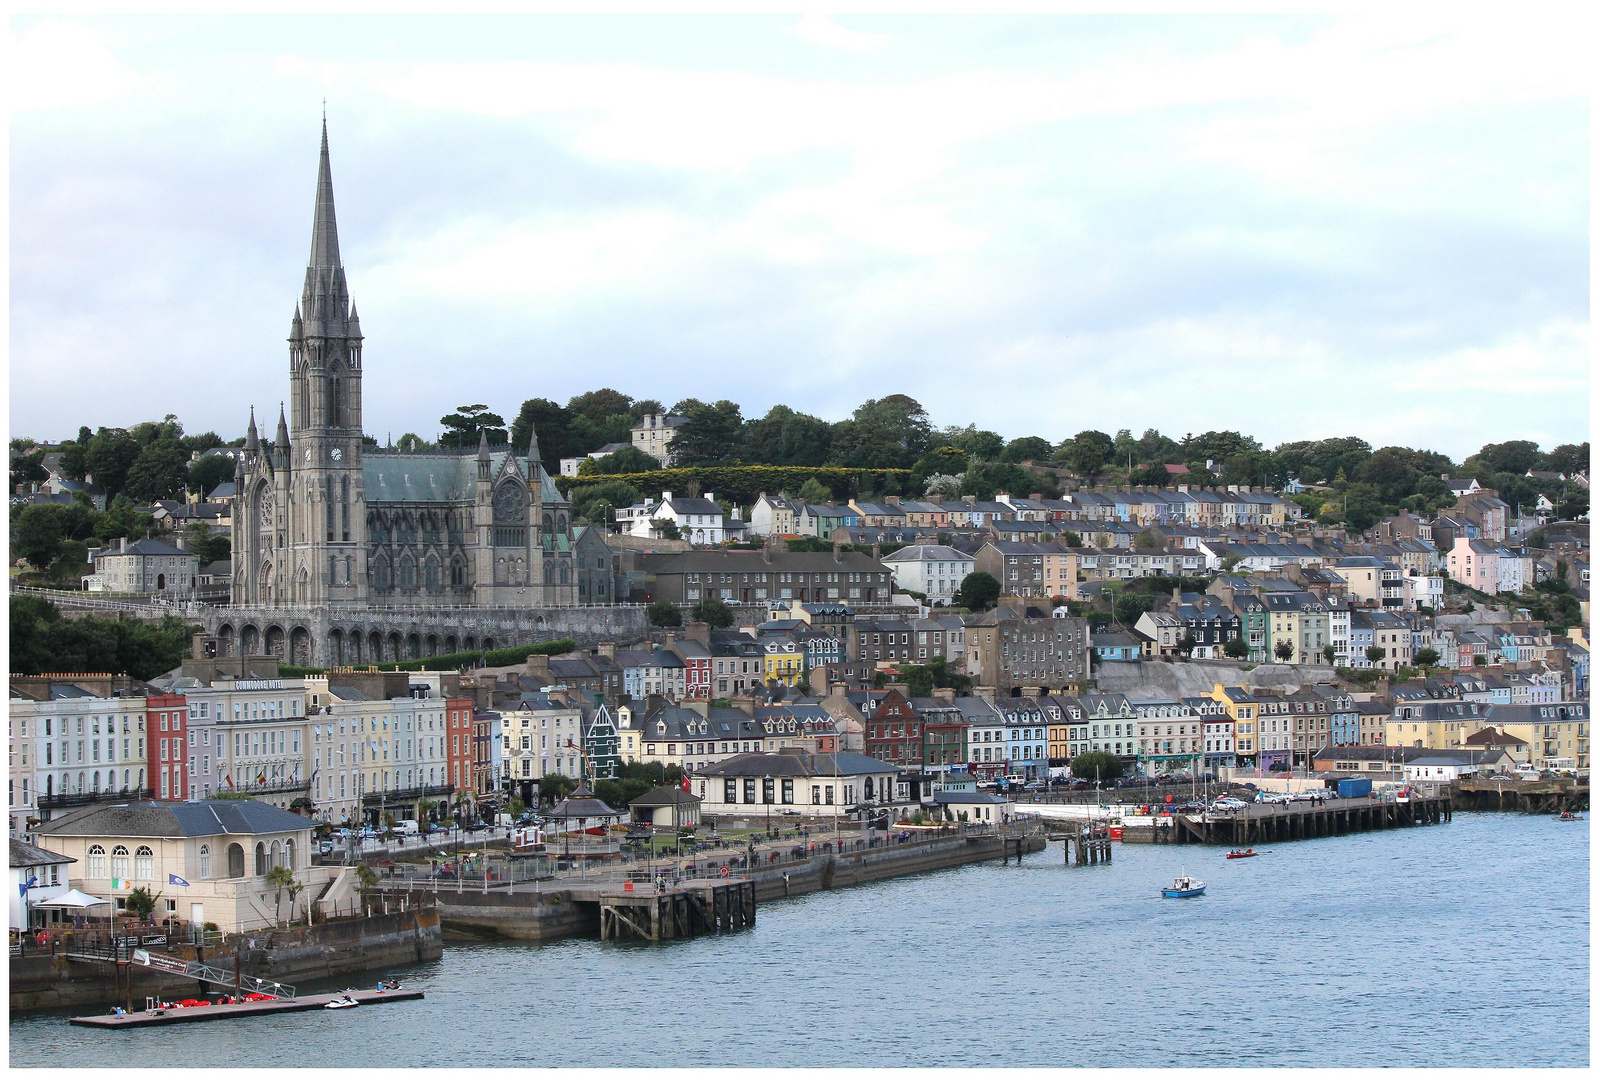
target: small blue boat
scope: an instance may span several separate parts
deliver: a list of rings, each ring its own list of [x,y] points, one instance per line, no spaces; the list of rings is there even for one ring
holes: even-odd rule
[[[1205,888],[1204,882],[1187,876],[1181,876],[1175,879],[1172,887],[1163,889],[1161,894],[1165,898],[1190,898],[1203,895]]]

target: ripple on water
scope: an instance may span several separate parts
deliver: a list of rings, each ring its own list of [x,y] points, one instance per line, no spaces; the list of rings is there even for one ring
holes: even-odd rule
[[[1462,813],[1447,827],[1278,844],[1267,858],[1226,862],[1215,849],[1122,846],[1109,867],[1065,868],[1058,845],[1016,864],[973,866],[763,905],[757,926],[746,932],[655,947],[581,942],[451,945],[441,961],[400,972],[428,1000],[338,1013],[307,1012],[253,1020],[105,1034],[67,1026],[63,1012],[11,1017],[11,1065],[155,1066],[747,1066],[1313,1066],[1586,1065],[1588,1061],[1588,824],[1553,827],[1546,818]],[[1161,901],[1155,890],[1186,867],[1208,880],[1204,899]],[[1513,916],[1521,925],[1536,910],[1541,946],[1530,964],[1523,934],[1484,934],[1485,922]],[[1022,1039],[974,1038],[969,1018],[979,1015]]]

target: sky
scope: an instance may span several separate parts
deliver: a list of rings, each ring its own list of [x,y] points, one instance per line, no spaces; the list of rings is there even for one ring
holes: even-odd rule
[[[13,434],[51,440],[176,413],[189,431],[241,436],[251,406],[268,415],[287,392],[287,335],[307,263],[323,99],[326,103],[343,262],[365,336],[365,429],[382,440],[411,430],[429,438],[456,405],[483,402],[509,419],[528,397],[566,398],[601,385],[660,401],[733,399],[753,418],[779,402],[836,421],[865,399],[906,392],[934,421],[1061,440],[1080,430],[1243,431],[1266,443],[1349,435],[1464,457],[1488,441],[1584,442],[1589,429],[1588,35],[1523,17],[1471,22],[1402,11],[1378,16],[664,17],[124,17],[15,19],[11,22],[10,419]]]

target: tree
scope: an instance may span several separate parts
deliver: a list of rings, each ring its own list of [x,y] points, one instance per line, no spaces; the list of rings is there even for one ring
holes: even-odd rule
[[[1083,431],[1061,444],[1056,453],[1056,458],[1084,479],[1091,480],[1097,476],[1114,450],[1114,443],[1111,437],[1103,432],[1091,429]]]
[[[564,798],[577,787],[575,781],[563,774],[551,772],[540,778],[538,788],[540,799],[553,804]]]
[[[1239,565],[1245,557],[1241,554],[1235,552],[1224,555],[1220,561],[1220,568],[1223,574],[1229,573]]]
[[[513,820],[523,815],[526,811],[526,806],[523,802],[520,797],[514,795],[507,801],[506,812]]]
[[[1186,631],[1180,640],[1177,647],[1180,652],[1186,657],[1190,656],[1198,644],[1198,640],[1195,634],[1191,631]]]
[[[626,415],[631,423],[636,418],[633,413],[634,400],[629,396],[608,387],[575,395],[567,402],[566,411],[573,417],[583,416],[595,424],[599,424],[616,415]]]
[[[983,571],[975,571],[965,575],[952,598],[954,605],[965,607],[974,612],[980,612],[994,606],[1001,594],[1001,583],[991,575]]]
[[[568,438],[570,419],[566,409],[550,399],[536,398],[524,402],[510,429],[510,445],[518,452],[525,452],[528,443],[530,430],[537,431],[541,459],[548,467],[557,464],[561,458],[571,456]]]
[[[622,474],[655,471],[661,468],[660,462],[654,457],[629,445],[611,454],[595,459],[586,459],[579,467],[579,475],[600,474]]]
[[[669,518],[652,518],[651,523],[651,529],[658,538],[674,540],[681,539],[681,532],[675,521]]]
[[[683,621],[681,611],[677,605],[665,597],[654,600],[647,608],[647,616],[651,625],[659,627],[676,627],[681,626]]]
[[[1106,751],[1089,751],[1080,754],[1072,759],[1069,767],[1073,778],[1097,780],[1103,782],[1114,780],[1122,775],[1124,767],[1120,758]]]
[[[996,432],[978,429],[972,423],[962,427],[954,426],[942,429],[932,441],[955,450],[976,460],[992,460],[1001,456],[1005,447],[1005,440]]]
[[[291,905],[290,921],[293,922],[296,895],[303,887],[303,883],[296,879],[291,869],[282,865],[271,867],[264,880],[275,889],[275,918],[281,906],[282,893],[288,891]]]
[[[1325,662],[1331,665],[1334,663],[1337,653],[1336,648],[1330,644],[1323,647],[1322,652]]]
[[[1281,661],[1286,663],[1291,661],[1295,652],[1293,644],[1286,640],[1280,640],[1274,645],[1273,650],[1275,656]]]
[[[1000,456],[1002,461],[1019,464],[1028,461],[1048,461],[1053,454],[1054,446],[1047,440],[1035,436],[1019,437],[1008,443]]]
[[[395,443],[396,449],[406,453],[414,453],[431,447],[430,443],[414,432],[405,432]]]
[[[1161,537],[1152,529],[1147,528],[1139,533],[1135,539],[1135,547],[1143,550],[1159,550],[1163,546]]]
[[[1590,466],[1590,444],[1586,441],[1581,444],[1565,444],[1555,447],[1547,456],[1548,471],[1554,471],[1570,478],[1574,473],[1587,471]]]
[[[1387,656],[1387,651],[1383,646],[1374,645],[1366,648],[1365,653],[1366,659],[1371,663],[1375,665],[1380,664]]]
[[[716,597],[707,597],[693,604],[691,611],[693,620],[708,623],[711,627],[724,628],[732,625],[735,620],[733,613],[721,599]]]
[[[1244,659],[1248,654],[1248,647],[1243,637],[1235,637],[1225,643],[1223,649],[1225,655],[1230,658],[1237,659]]]
[[[637,504],[643,500],[643,494],[635,487],[621,480],[608,480],[596,483],[575,486],[570,493],[574,513],[593,524],[605,526],[612,521],[615,510]]]
[[[1065,538],[1065,542],[1068,547],[1077,548],[1083,546],[1083,539],[1082,535],[1074,531],[1067,531]]]
[[[41,483],[47,479],[49,474],[42,464],[45,452],[42,448],[36,449],[19,448],[25,451],[12,457],[10,474],[13,491],[20,485],[25,487],[34,483]],[[15,445],[22,440],[13,440],[13,450],[20,449]]]
[[[1416,665],[1424,667],[1431,667],[1439,665],[1440,656],[1436,649],[1425,647],[1414,654],[1413,660]]]
[[[128,471],[123,491],[131,498],[140,502],[151,502],[161,499],[181,498],[188,480],[188,455],[176,439],[162,439],[146,445]]]
[[[129,471],[140,456],[142,448],[138,440],[126,430],[101,427],[90,441],[85,456],[86,474],[104,489],[109,500],[123,491]]]
[[[189,464],[187,470],[187,480],[190,490],[207,495],[221,484],[233,481],[235,474],[235,463],[229,456],[221,454],[200,457]]]
[[[214,535],[210,526],[203,522],[197,522],[187,527],[189,550],[196,554],[202,567],[210,563],[229,559],[231,554],[231,538],[227,535]]]
[[[61,509],[49,503],[25,507],[12,525],[11,547],[13,554],[24,558],[36,569],[43,571],[53,564],[59,556],[64,538]]]
[[[928,478],[924,491],[924,498],[935,501],[952,501],[960,496],[963,485],[963,477],[944,473],[935,473]]]
[[[1122,592],[1117,595],[1113,605],[1113,613],[1117,622],[1127,628],[1132,628],[1143,614],[1151,610],[1154,605],[1154,598],[1148,595]]]
[[[773,406],[764,417],[746,423],[742,432],[742,459],[755,463],[797,466],[821,466],[827,461],[832,437],[831,425],[817,417],[797,412],[786,405]]]
[[[148,886],[136,886],[125,899],[125,906],[127,910],[142,920],[148,920],[158,901],[160,893],[153,894]]]
[[[962,494],[972,495],[983,500],[989,500],[999,493],[1026,494],[1032,486],[1031,476],[1017,465],[1004,462],[981,462],[971,466],[962,478]]]
[[[76,540],[64,540],[56,560],[52,566],[52,575],[60,582],[80,575],[88,559],[88,551],[86,545]]]
[[[743,421],[739,405],[729,400],[720,400],[710,406],[696,401],[684,415],[686,420],[678,427],[670,445],[673,464],[677,466],[710,465],[732,461],[740,446]]]
[[[1536,442],[1523,440],[1514,440],[1500,443],[1484,445],[1477,454],[1463,462],[1463,469],[1474,474],[1481,473],[1507,473],[1520,476],[1533,469],[1539,469],[1544,463]]]
[[[811,503],[824,503],[831,502],[833,498],[832,492],[818,480],[814,476],[806,480],[799,490],[798,497],[802,502]]]
[[[440,423],[447,429],[439,440],[442,447],[461,449],[476,449],[485,433],[490,445],[504,445],[509,441],[503,417],[489,411],[485,404],[458,406],[457,411],[440,418]]]

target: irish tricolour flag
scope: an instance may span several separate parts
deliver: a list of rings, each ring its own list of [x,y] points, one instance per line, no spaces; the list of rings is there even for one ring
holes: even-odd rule
[[[114,876],[111,880],[111,889],[131,888],[133,884],[129,879],[116,878]]]

